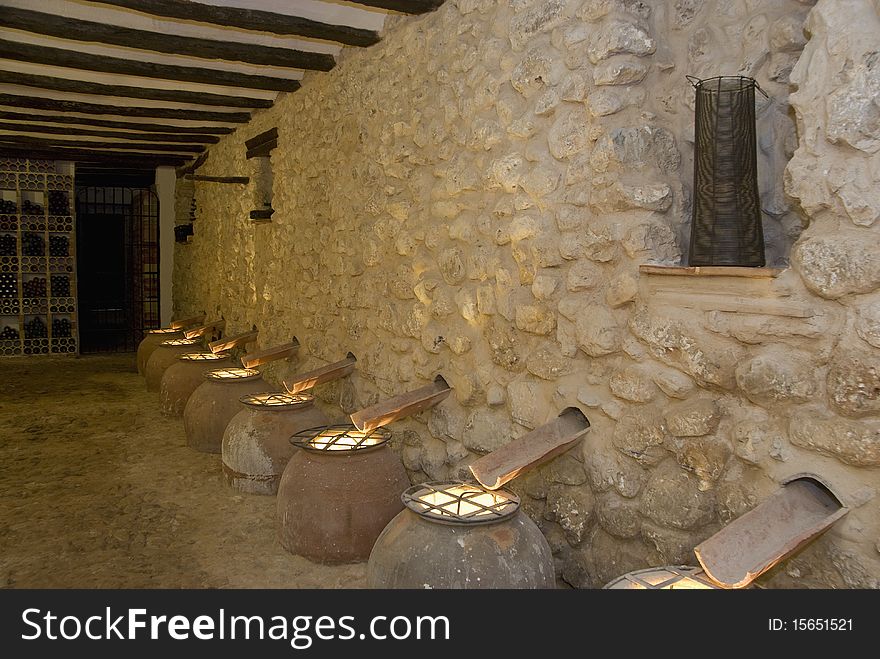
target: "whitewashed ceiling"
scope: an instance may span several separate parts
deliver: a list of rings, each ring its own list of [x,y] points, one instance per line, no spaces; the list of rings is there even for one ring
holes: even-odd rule
[[[0,154],[142,166],[185,165],[222,136],[246,124],[255,109],[270,107],[279,93],[295,92],[305,70],[330,71],[342,47],[368,47],[378,41],[387,14],[397,12],[416,14],[435,10],[444,0],[76,0],[0,0]]]

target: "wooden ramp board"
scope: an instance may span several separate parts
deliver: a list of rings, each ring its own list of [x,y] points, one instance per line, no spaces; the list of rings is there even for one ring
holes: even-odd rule
[[[258,330],[255,329],[250,331],[246,332],[230,337],[223,338],[209,343],[208,346],[211,351],[215,353],[230,349],[237,346],[253,342],[258,338]]]
[[[587,418],[578,408],[570,407],[563,410],[555,420],[543,425],[502,447],[477,460],[468,467],[481,486],[491,490],[497,489],[520,474],[547,462],[572,447],[591,427]]]
[[[170,322],[170,328],[175,329],[181,329],[197,325],[203,321],[205,317],[205,314],[195,316]]]
[[[201,325],[184,331],[184,335],[188,338],[194,338],[202,336],[214,330],[222,330],[225,326],[225,320],[221,318],[205,323]]]
[[[296,375],[291,380],[285,380],[281,383],[289,393],[294,394],[310,389],[320,384],[341,378],[353,372],[357,359],[350,351],[344,359],[316,369]]]
[[[354,413],[350,417],[353,424],[361,431],[370,431],[399,419],[419,412],[434,406],[447,397],[452,390],[442,375],[438,375],[430,385],[396,396]]]
[[[738,518],[696,547],[694,551],[706,574],[722,588],[744,588],[760,575],[828,529],[833,523],[850,512],[817,476],[810,474],[800,474],[788,480],[781,489],[755,508]]]
[[[297,338],[293,337],[291,342],[251,352],[242,357],[242,363],[245,368],[253,368],[269,362],[287,358],[293,355],[298,351],[300,344]]]

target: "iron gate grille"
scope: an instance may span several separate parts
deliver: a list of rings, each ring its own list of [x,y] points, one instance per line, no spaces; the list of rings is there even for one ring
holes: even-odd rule
[[[76,189],[78,270],[81,353],[134,351],[142,339],[145,330],[159,327],[159,240],[158,199],[154,192],[146,188],[89,186]]]

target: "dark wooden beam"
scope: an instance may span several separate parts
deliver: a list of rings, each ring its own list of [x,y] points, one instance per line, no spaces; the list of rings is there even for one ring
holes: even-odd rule
[[[182,168],[178,168],[176,174],[176,178],[182,178],[184,175],[193,173],[206,162],[210,154],[210,151],[206,151],[190,164]]]
[[[24,145],[33,145],[38,148],[45,149],[60,147],[92,148],[102,150],[114,150],[159,151],[179,153],[201,153],[205,151],[205,147],[201,145],[152,143],[95,141],[87,140],[68,140],[32,137],[32,136],[0,134],[0,142]]]
[[[191,174],[187,174],[183,177],[187,180],[191,180],[201,182],[208,182],[228,184],[236,184],[247,185],[250,181],[250,177],[229,177],[207,176]]]
[[[333,68],[335,61],[333,55],[291,49],[236,42],[180,36],[64,17],[26,9],[4,7],[0,15],[0,26],[64,39],[107,44],[213,60],[221,59],[255,64],[327,71]]]
[[[48,134],[71,135],[79,135],[99,137],[107,137],[131,140],[163,142],[198,143],[215,143],[219,142],[219,137],[213,135],[152,133],[135,133],[118,131],[102,130],[91,128],[80,128],[68,126],[44,126],[39,124],[19,123],[0,121],[0,130]]]
[[[435,10],[442,5],[445,0],[349,0],[355,4],[358,4],[410,14],[421,14],[430,12]]]
[[[116,163],[122,165],[129,165],[134,164],[152,167],[163,165],[174,166],[180,166],[186,162],[187,158],[178,156],[158,154],[139,154],[97,151],[89,149],[70,149],[56,148],[45,150],[36,149],[28,147],[23,148],[13,145],[0,144],[0,156],[52,160],[61,160],[92,163],[99,162]]]
[[[5,40],[0,38],[0,58],[50,65],[60,65],[75,69],[147,77],[157,79],[169,80],[273,91],[297,91],[301,86],[298,81],[269,76],[253,75],[206,68],[158,64],[120,58],[102,56],[70,50]]]
[[[256,136],[245,141],[246,150],[246,158],[249,159],[256,157],[262,157],[269,156],[271,150],[277,146],[278,131],[277,126]]]
[[[269,221],[274,213],[274,209],[262,209],[258,210],[254,210],[250,211],[249,215],[249,219],[256,222],[262,222]]]
[[[118,85],[110,85],[87,81],[0,70],[0,83],[10,84],[73,93],[132,98],[215,106],[246,108],[267,108],[272,106],[273,100],[172,89],[159,89],[147,87],[137,87]]]
[[[95,2],[124,8],[152,15],[219,25],[231,28],[267,32],[280,35],[293,35],[341,43],[354,46],[370,46],[381,40],[377,32],[348,26],[324,23],[297,16],[244,8],[220,6],[193,2],[186,0],[92,0]]]
[[[200,126],[181,126],[117,121],[87,117],[78,117],[66,115],[50,115],[21,113],[0,109],[0,119],[6,119],[16,121],[23,121],[46,122],[68,124],[79,124],[83,125],[146,131],[153,132],[167,132],[172,131],[182,134],[189,134],[196,138],[208,134],[214,134],[223,135],[232,133],[234,129],[229,127]]]
[[[21,107],[51,111],[72,112],[87,114],[114,115],[133,117],[148,117],[241,123],[249,122],[250,114],[245,112],[236,112],[232,113],[198,110],[163,108],[118,106],[38,97],[22,96],[0,93],[0,106],[5,106]]]

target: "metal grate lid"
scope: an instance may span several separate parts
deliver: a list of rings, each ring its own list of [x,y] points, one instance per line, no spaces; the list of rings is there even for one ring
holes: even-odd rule
[[[239,399],[241,403],[257,408],[267,410],[275,410],[301,408],[307,407],[313,404],[314,400],[314,396],[307,394],[300,394],[268,393],[251,394],[243,396]]]
[[[383,445],[391,439],[391,432],[384,428],[379,428],[369,431],[358,430],[353,424],[336,424],[305,429],[293,435],[289,440],[296,446],[314,452],[321,452],[345,453],[376,448]]]
[[[178,339],[172,339],[161,343],[160,346],[172,347],[179,346],[187,346],[196,345],[201,342],[197,339],[192,339],[180,338]]]
[[[230,368],[226,369],[218,369],[210,371],[204,374],[206,379],[224,382],[235,382],[248,380],[260,377],[261,373],[257,369],[237,368]]]
[[[602,588],[606,589],[711,589],[718,588],[707,577],[701,568],[689,566],[665,566],[638,570],[623,575],[611,581]]]
[[[405,506],[422,517],[439,523],[456,524],[484,524],[497,522],[508,518],[517,512],[520,505],[520,498],[509,490],[501,489],[490,491],[478,485],[459,482],[429,482],[413,486],[406,490],[401,497]]]
[[[147,331],[148,334],[157,335],[171,334],[175,334],[179,335],[183,334],[183,330],[179,329],[167,328],[159,328],[155,329],[151,329]]]
[[[199,362],[228,360],[229,355],[221,353],[214,353],[198,352],[196,353],[186,353],[179,356],[178,359],[182,361]]]

